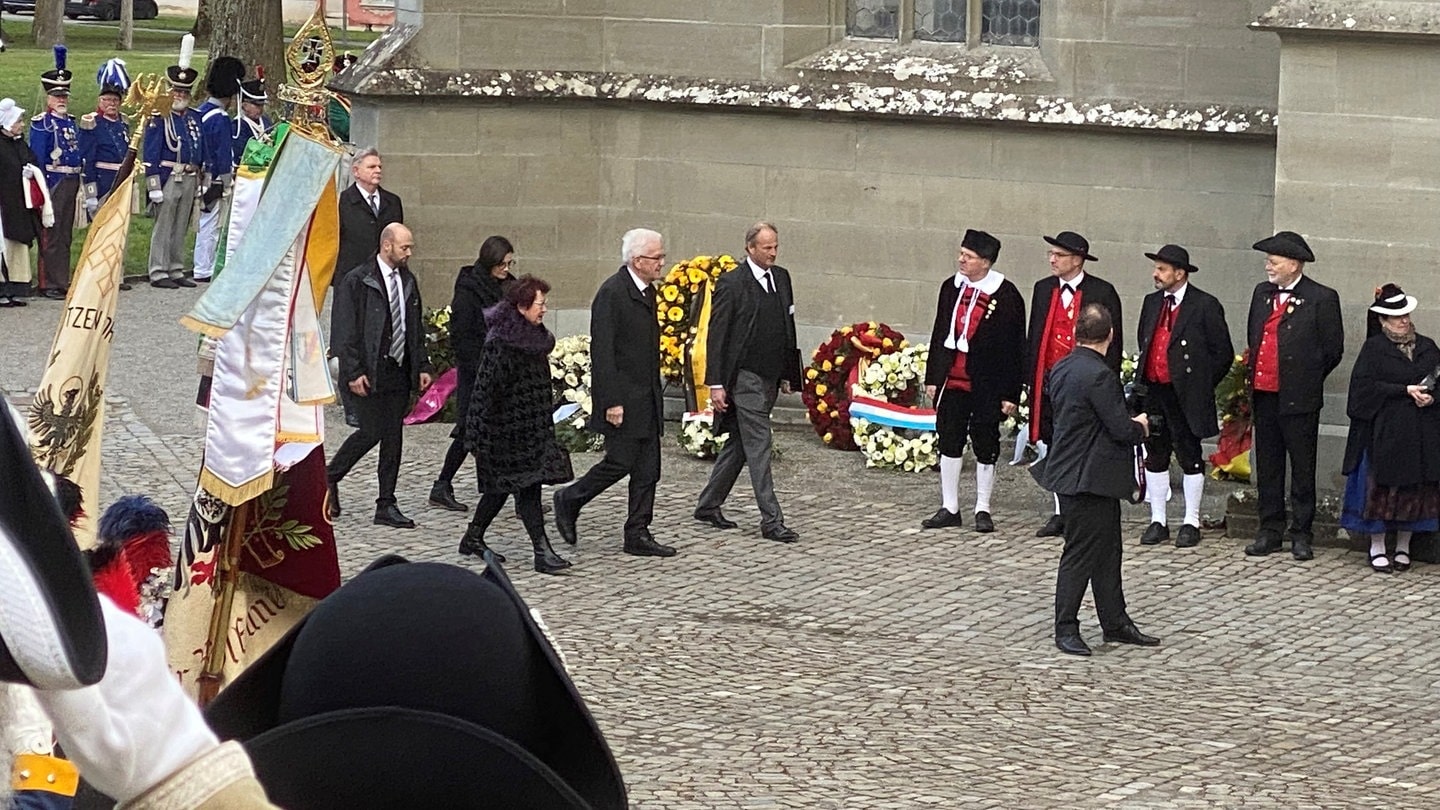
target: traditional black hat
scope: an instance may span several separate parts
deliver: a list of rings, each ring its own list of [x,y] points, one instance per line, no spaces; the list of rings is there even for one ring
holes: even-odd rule
[[[1292,231],[1279,231],[1275,235],[1261,240],[1253,244],[1252,249],[1271,255],[1277,255],[1297,260],[1303,262],[1315,262],[1315,256],[1303,237]]]
[[[0,517],[0,681],[25,684],[44,689],[73,689],[99,682],[104,673],[107,657],[107,643],[100,605],[81,554],[55,498],[51,495],[20,430],[18,413],[0,403]]]
[[[1048,236],[1043,237],[1045,241],[1053,246],[1058,247],[1070,253],[1081,256],[1088,261],[1099,261],[1096,257],[1089,253],[1089,243],[1084,237],[1074,232],[1064,231],[1052,238]]]
[[[1384,316],[1397,316],[1409,314],[1417,308],[1418,298],[1405,294],[1399,286],[1393,283],[1387,283],[1377,290],[1375,300],[1369,308],[1369,312]]]
[[[227,687],[207,709],[207,719],[221,738],[242,740],[270,799],[286,808],[436,806],[621,810],[627,806],[623,782],[611,752],[543,629],[491,556],[482,575],[456,566],[386,557],[325,599],[278,643]],[[435,762],[457,763],[436,769]]]
[[[241,90],[241,83],[247,71],[245,65],[239,59],[229,56],[221,56],[214,59],[209,65],[206,83],[206,89],[210,96],[220,98],[229,98],[238,95]]]
[[[180,54],[176,65],[171,66],[166,69],[167,78],[173,91],[181,91],[190,92],[199,75],[197,71],[191,67],[195,40],[193,34],[186,33],[182,39]]]
[[[1144,253],[1145,256],[1153,261],[1162,262],[1191,273],[1197,272],[1199,268],[1190,263],[1188,251],[1180,246],[1172,244],[1163,245],[1156,253]]]
[[[260,65],[256,65],[256,78],[240,83],[240,93],[242,101],[263,105],[268,102],[268,96],[264,82],[264,68]]]
[[[982,257],[993,263],[997,261],[1002,242],[987,232],[971,229],[967,229],[963,238],[961,247],[971,250]]]
[[[96,78],[97,83],[100,87],[99,95],[114,95],[123,97],[129,88],[130,80],[123,60],[118,58],[111,58],[102,64],[97,71]]]
[[[41,74],[41,82],[43,87],[48,95],[68,96],[70,92],[70,86],[73,79],[73,73],[67,69],[67,58],[68,50],[64,44],[56,44],[54,50],[55,69],[47,71]]]

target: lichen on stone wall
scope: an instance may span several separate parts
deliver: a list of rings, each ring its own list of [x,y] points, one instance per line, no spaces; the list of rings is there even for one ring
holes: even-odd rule
[[[1276,31],[1307,31],[1321,33],[1347,33],[1406,36],[1423,35],[1440,35],[1440,4],[1413,0],[1281,0],[1251,25],[1253,29]]]
[[[901,86],[970,86],[1007,87],[1035,81],[1050,81],[1051,76],[1036,48],[958,48],[930,43],[911,43],[903,44],[847,40],[789,65],[802,77],[815,73],[819,78],[861,80],[867,83]]]

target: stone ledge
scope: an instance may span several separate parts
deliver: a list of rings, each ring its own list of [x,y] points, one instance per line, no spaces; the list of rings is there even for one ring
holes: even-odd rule
[[[1404,37],[1440,35],[1440,6],[1432,2],[1417,2],[1413,0],[1282,0],[1249,26],[1255,30],[1291,33],[1308,31],[1318,33],[1346,33]]]
[[[860,81],[873,86],[954,88],[958,85],[969,85],[975,88],[1002,89],[1025,83],[1052,82],[1053,78],[1038,48],[987,46],[972,48],[946,43],[914,42],[904,44],[864,40],[846,40],[787,66],[803,78],[810,72],[819,78],[843,81]]]

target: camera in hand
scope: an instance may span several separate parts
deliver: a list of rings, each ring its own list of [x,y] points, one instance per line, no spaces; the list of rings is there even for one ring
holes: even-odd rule
[[[1434,396],[1438,387],[1440,387],[1440,366],[1438,366],[1424,377],[1418,384],[1424,394]]]
[[[1124,389],[1124,399],[1127,410],[1132,417],[1146,412],[1145,401],[1148,394],[1148,387],[1138,379],[1125,384]],[[1153,434],[1164,429],[1164,420],[1161,413],[1148,413],[1149,432]],[[1437,373],[1440,373],[1440,368],[1436,368]]]

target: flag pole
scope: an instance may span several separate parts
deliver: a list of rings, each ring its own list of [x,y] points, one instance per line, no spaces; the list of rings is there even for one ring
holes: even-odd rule
[[[216,557],[216,594],[212,607],[209,629],[201,671],[198,677],[198,704],[203,709],[218,695],[224,668],[227,647],[226,643],[232,612],[240,565],[240,557],[253,505],[253,499],[233,507],[227,527],[225,540]]]

